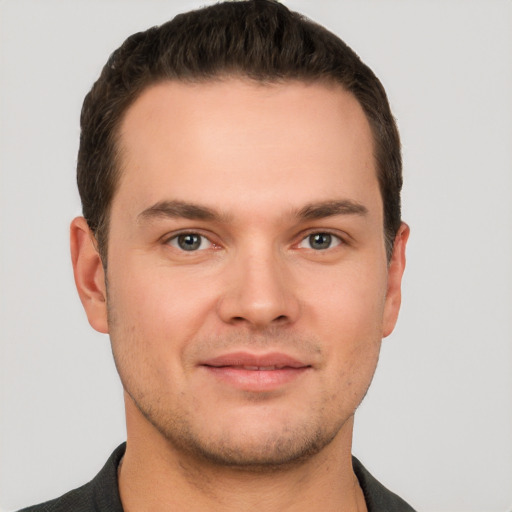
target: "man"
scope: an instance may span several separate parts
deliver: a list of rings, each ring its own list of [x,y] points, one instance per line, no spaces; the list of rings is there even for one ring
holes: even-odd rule
[[[117,449],[94,481],[53,501],[27,510],[65,511],[194,511],[413,510],[402,500],[379,484],[351,454],[353,417],[370,384],[377,362],[382,338],[393,330],[399,311],[408,227],[400,220],[401,163],[399,137],[383,88],[372,72],[335,35],[270,0],[223,3],[179,16],[165,25],[131,36],[112,56],[84,102],[77,176],[84,215],[71,223],[71,247],[75,281],[90,324],[110,336],[115,361],[125,392],[127,443]]]

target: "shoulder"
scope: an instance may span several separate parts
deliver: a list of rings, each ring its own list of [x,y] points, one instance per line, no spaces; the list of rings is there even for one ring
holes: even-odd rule
[[[95,478],[88,483],[76,489],[70,491],[58,498],[36,505],[25,508],[17,512],[123,512],[119,495],[117,480],[117,467],[125,451],[125,443],[122,443],[112,454],[102,469]]]
[[[364,494],[368,509],[368,512],[386,512],[390,511],[397,512],[415,512],[413,508],[397,495],[389,490],[371,475],[357,458],[353,457],[353,468]]]
[[[60,497],[43,503],[25,508],[18,512],[62,512],[66,511],[81,512],[88,512],[96,509],[90,507],[92,492],[92,482],[91,482],[79,488],[72,490]]]

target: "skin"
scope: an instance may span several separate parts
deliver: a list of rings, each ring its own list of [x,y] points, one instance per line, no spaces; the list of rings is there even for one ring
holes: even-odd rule
[[[288,82],[266,86],[241,79],[229,78],[200,84],[168,82],[147,89],[128,110],[121,126],[122,175],[111,210],[108,258],[108,289],[95,241],[83,218],[74,219],[71,229],[72,256],[77,287],[90,322],[96,330],[110,334],[115,360],[125,391],[128,440],[119,483],[124,510],[266,510],[365,510],[364,499],[351,466],[353,415],[366,392],[375,371],[382,339],[393,330],[399,311],[408,227],[403,223],[396,238],[391,261],[386,260],[383,226],[383,206],[377,180],[370,127],[356,98],[333,84]],[[299,362],[303,369],[286,371],[282,382],[270,371],[214,371],[205,362],[239,352],[256,358],[278,353]],[[183,234],[197,234],[202,245],[195,251],[182,250]],[[315,245],[314,233],[327,242],[322,246]]]

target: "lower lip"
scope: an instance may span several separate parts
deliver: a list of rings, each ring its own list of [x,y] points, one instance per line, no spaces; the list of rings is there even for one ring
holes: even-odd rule
[[[224,367],[205,366],[202,367],[217,379],[237,388],[248,391],[271,391],[294,381],[305,374],[312,368],[308,367],[295,368],[289,367],[272,370],[250,370],[228,366]]]

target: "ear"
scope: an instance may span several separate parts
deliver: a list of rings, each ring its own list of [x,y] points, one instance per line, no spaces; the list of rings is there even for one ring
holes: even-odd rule
[[[70,228],[70,245],[75,283],[83,306],[87,315],[89,322],[94,329],[102,333],[108,333],[106,289],[104,269],[96,245],[96,240],[87,223],[83,217],[77,217],[72,222]]]
[[[400,227],[395,237],[392,255],[388,267],[388,278],[383,321],[383,331],[382,336],[386,337],[393,331],[398,317],[401,301],[401,283],[406,261],[405,251],[410,232],[409,226],[402,222]]]

